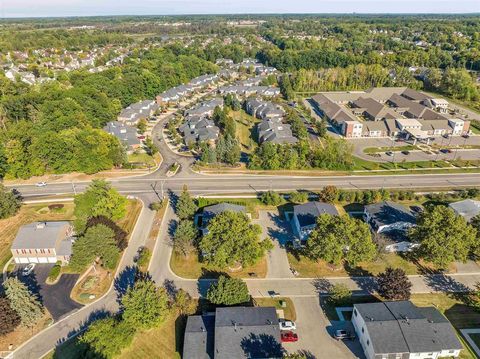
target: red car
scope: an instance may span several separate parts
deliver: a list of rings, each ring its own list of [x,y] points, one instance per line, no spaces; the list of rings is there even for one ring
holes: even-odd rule
[[[294,342],[298,341],[298,336],[297,334],[292,332],[293,331],[288,331],[281,333],[281,341],[284,342]]]

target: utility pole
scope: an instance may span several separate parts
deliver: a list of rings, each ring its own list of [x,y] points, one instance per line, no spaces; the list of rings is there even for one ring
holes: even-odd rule
[[[77,195],[76,190],[76,188],[74,182],[73,181],[71,182],[73,191],[75,196]]]

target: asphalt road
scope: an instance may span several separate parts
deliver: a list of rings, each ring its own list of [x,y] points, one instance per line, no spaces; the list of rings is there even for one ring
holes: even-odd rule
[[[156,179],[140,177],[111,180],[112,185],[124,194],[139,195],[143,194],[150,195],[161,195],[162,182],[165,194],[167,191],[180,192],[185,184],[193,195],[253,193],[270,190],[287,191],[306,189],[311,190],[318,190],[327,185],[334,185],[340,188],[350,189],[396,188],[403,189],[413,188],[420,189],[470,187],[480,185],[480,175],[476,173],[463,173],[451,174],[388,175],[354,176],[329,176],[317,177],[283,176],[264,176],[242,175],[235,176],[212,175],[176,176],[169,178],[162,178]],[[37,187],[33,185],[26,185],[8,186],[17,189],[26,198],[30,198],[57,195],[71,195],[75,193],[84,191],[90,182],[51,183],[44,187]]]

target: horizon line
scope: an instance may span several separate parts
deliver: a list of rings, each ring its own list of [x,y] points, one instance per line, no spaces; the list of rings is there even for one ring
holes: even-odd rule
[[[116,14],[94,15],[63,15],[41,16],[8,16],[0,17],[0,20],[17,19],[21,20],[26,19],[65,19],[94,18],[129,17],[188,17],[209,16],[213,17],[226,16],[264,16],[305,15],[312,16],[335,15],[358,16],[363,16],[367,15],[376,16],[423,16],[427,15],[432,16],[460,16],[464,15],[471,16],[480,16],[480,11],[473,12],[458,12],[460,13],[446,12],[377,12],[327,12],[323,13],[317,12],[304,12],[300,13],[290,12],[280,13],[258,12],[247,12],[243,13],[239,12],[229,13],[192,13],[150,14]]]

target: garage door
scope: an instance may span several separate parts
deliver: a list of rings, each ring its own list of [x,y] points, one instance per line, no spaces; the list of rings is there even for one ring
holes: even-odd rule
[[[46,257],[38,257],[39,264],[40,263],[48,263],[48,258]]]
[[[15,258],[15,263],[20,264],[24,264],[29,263],[28,260],[28,258],[22,257],[17,257],[19,258]]]
[[[28,257],[28,262],[31,263],[38,263],[38,258],[36,257]]]
[[[48,257],[48,263],[55,263],[57,262],[57,258],[55,257]]]

